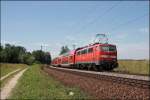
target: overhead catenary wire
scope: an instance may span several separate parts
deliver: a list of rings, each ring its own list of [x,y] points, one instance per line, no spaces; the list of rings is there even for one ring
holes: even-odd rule
[[[75,28],[75,26],[79,26],[80,24],[82,24],[83,21],[86,21],[86,20],[89,16],[92,16],[90,15],[91,13],[94,13],[97,10],[98,7],[97,6],[99,5],[97,4],[96,5],[94,4],[94,7],[93,7],[87,11],[86,11],[87,15],[82,16],[80,18],[81,21],[74,22],[73,25],[72,24],[70,28],[72,30]],[[73,50],[75,48],[76,44],[72,44],[73,47]],[[69,34],[75,33],[73,31],[68,33]],[[89,13],[90,13],[90,14]]]
[[[90,15],[89,13],[94,13],[96,11],[97,7],[97,6],[96,4],[93,8],[86,12],[88,14],[84,16],[81,16],[81,20],[80,18],[81,21],[73,23],[73,25],[71,25],[70,29],[74,29],[75,26],[79,26],[83,21],[87,19]],[[69,32],[72,33],[74,32]]]
[[[104,16],[118,6],[121,2],[122,1],[118,1],[117,3],[113,5],[109,8],[102,14],[98,16],[90,22],[89,23],[84,25],[84,26],[79,29],[77,33],[82,31],[86,28],[88,28],[86,27],[92,24],[93,24],[99,20],[100,20],[100,18],[104,17]]]
[[[145,17],[149,15],[149,14],[146,13],[133,19],[129,20],[126,22],[122,23],[115,27],[114,27],[110,30],[111,32],[116,30],[124,26],[137,21],[138,20]]]
[[[118,2],[114,4],[105,11],[103,11],[105,12],[101,14],[94,19],[90,22],[86,24],[77,31],[76,33],[78,33],[85,29],[87,26],[88,24],[88,26],[95,23],[96,22],[98,21],[96,20],[101,20],[99,19],[105,16],[105,15],[111,11],[121,3],[121,1],[118,1]],[[79,26],[78,23],[78,22],[73,25]],[[92,9],[95,10],[97,8]],[[84,21],[80,21],[80,23],[82,22]],[[90,10],[93,12],[95,11]],[[71,32],[74,33],[76,32]],[[84,17],[84,19],[85,19],[85,18]]]

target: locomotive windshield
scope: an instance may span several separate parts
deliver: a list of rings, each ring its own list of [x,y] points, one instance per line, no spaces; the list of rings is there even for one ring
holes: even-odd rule
[[[116,47],[114,46],[102,46],[101,49],[103,51],[116,51]]]

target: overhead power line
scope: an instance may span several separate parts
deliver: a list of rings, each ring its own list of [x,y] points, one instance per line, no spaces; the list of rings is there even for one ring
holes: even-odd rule
[[[95,23],[96,22],[98,21],[96,20],[101,20],[99,19],[105,16],[105,15],[111,11],[121,3],[121,1],[117,2],[117,3],[113,5],[109,8],[102,14],[97,17],[87,24],[82,27],[79,31],[80,32],[86,28],[88,27],[86,26],[88,26]]]
[[[97,8],[97,5],[96,5],[88,11],[86,13],[88,14],[84,16],[81,16],[80,21],[78,22],[73,23],[73,24],[70,29],[74,29],[74,27],[78,26],[85,20],[89,17],[91,13],[95,12]],[[90,13],[90,14],[89,15],[89,13]],[[71,32],[70,31],[70,33],[71,33]]]
[[[110,32],[114,31],[124,26],[125,25],[127,25],[131,23],[136,22],[136,21],[149,15],[150,14],[145,13],[144,15],[140,16],[137,17],[131,20],[128,20],[127,22],[119,24],[119,25],[111,29]]]

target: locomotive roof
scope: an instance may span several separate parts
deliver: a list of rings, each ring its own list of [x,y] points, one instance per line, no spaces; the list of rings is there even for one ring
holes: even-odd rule
[[[86,49],[84,48],[92,47],[97,45],[101,45],[102,46],[103,45],[108,46],[106,45],[112,46],[116,46],[112,44],[110,44],[104,43],[106,44],[98,43],[93,43],[95,44],[90,44],[86,46],[77,48],[78,49],[73,50],[58,56],[55,58],[53,59],[57,59],[61,57],[70,55],[74,55],[77,50]]]
[[[102,45],[100,46],[105,45],[114,46],[116,45],[105,43],[106,44],[100,43],[93,43],[95,44],[90,44],[86,46],[77,48],[76,50],[84,49],[85,48],[92,47],[96,45]]]

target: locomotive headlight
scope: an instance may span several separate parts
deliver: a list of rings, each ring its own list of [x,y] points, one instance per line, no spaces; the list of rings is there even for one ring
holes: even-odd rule
[[[111,58],[117,58],[117,56],[111,56]]]
[[[117,56],[107,55],[101,55],[101,58],[117,58]]]
[[[101,58],[109,58],[109,55],[101,55]]]

